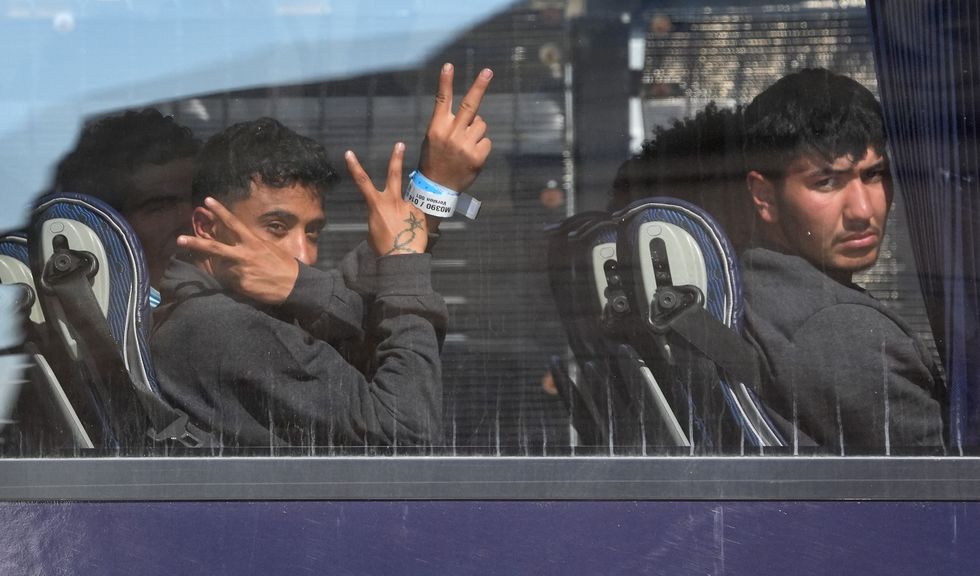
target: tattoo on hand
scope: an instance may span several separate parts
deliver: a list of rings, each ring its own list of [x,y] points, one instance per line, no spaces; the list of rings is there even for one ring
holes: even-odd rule
[[[404,221],[409,226],[398,233],[395,238],[392,247],[385,255],[389,255],[397,253],[419,253],[408,246],[415,240],[417,232],[416,231],[422,229],[422,222],[418,219],[414,213],[410,213],[409,218]]]

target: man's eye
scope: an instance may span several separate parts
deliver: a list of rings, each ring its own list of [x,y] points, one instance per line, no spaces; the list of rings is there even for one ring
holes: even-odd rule
[[[309,232],[306,234],[309,241],[314,243],[317,242],[320,236],[320,232],[318,229],[317,231]]]
[[[886,175],[886,171],[882,169],[878,169],[867,172],[864,176],[865,182],[873,183],[882,181]]]
[[[281,236],[285,235],[287,231],[287,227],[283,223],[279,222],[270,222],[266,224],[266,229],[272,234],[277,236]]]
[[[817,181],[813,183],[813,188],[819,190],[833,190],[836,186],[836,180],[832,178],[824,178]]]

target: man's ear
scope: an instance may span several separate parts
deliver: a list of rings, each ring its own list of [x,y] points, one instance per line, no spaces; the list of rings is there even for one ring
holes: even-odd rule
[[[762,221],[768,224],[774,224],[778,222],[779,215],[778,210],[778,205],[776,201],[776,187],[772,181],[756,171],[750,171],[746,176],[746,185],[752,198],[756,213]]]
[[[195,236],[216,241],[217,231],[217,219],[211,211],[204,207],[199,206],[194,209],[191,217],[192,221],[192,226]]]

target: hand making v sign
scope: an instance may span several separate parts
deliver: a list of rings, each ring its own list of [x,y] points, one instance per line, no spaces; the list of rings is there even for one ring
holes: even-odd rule
[[[492,148],[492,141],[486,137],[487,124],[477,113],[493,73],[488,69],[482,70],[463,99],[456,114],[452,110],[454,68],[448,63],[442,66],[432,117],[426,133],[421,155],[420,171],[423,176],[437,185],[458,193],[468,188],[482,169]],[[428,240],[428,233],[436,231],[440,219],[424,213],[401,196],[402,183],[401,179],[404,145],[399,143],[395,147],[390,160],[384,190],[377,190],[351,150],[344,154],[348,167],[369,208],[369,243],[379,256],[425,252]]]

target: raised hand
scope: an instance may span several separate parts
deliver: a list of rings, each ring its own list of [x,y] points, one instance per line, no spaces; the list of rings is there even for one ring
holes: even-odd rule
[[[405,149],[404,143],[396,143],[389,162],[384,190],[376,189],[370,178],[360,164],[353,151],[346,151],[345,158],[348,169],[356,185],[364,197],[369,210],[368,222],[369,234],[369,243],[376,254],[382,256],[401,254],[424,253],[428,240],[426,218],[420,210],[402,198],[402,166]]]
[[[293,289],[299,270],[299,263],[293,255],[275,244],[259,237],[216,199],[206,198],[204,208],[198,208],[209,218],[223,227],[223,238],[208,238],[197,236],[178,236],[177,244],[200,255],[209,257],[210,272],[227,288],[262,303],[276,305],[284,302]]]
[[[441,70],[432,118],[428,127],[421,154],[420,170],[427,178],[460,193],[471,185],[483,167],[492,147],[491,139],[485,137],[488,125],[477,113],[493,74],[490,69],[482,69],[462,101],[456,114],[452,112],[454,67],[446,62]]]

